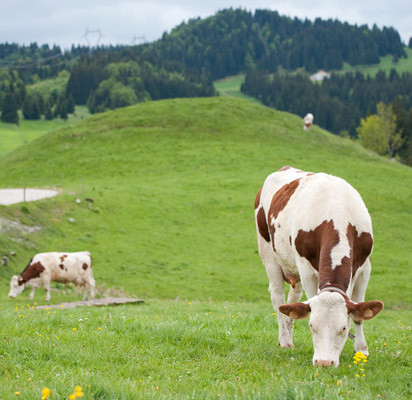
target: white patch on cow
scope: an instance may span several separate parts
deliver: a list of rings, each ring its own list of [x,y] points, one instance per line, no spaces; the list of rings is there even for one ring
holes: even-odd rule
[[[324,292],[315,296],[308,301],[311,308],[311,313],[309,321],[310,330],[311,330],[314,349],[313,364],[319,366],[328,366],[332,365],[336,367],[339,365],[339,358],[347,338],[349,330],[349,317],[344,298],[341,294],[334,292]]]

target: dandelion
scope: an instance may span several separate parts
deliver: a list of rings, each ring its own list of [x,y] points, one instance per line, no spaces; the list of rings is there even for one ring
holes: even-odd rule
[[[356,374],[355,377],[359,378],[361,376],[358,374]]]
[[[42,392],[42,400],[43,400],[47,399],[50,395],[51,394],[50,390],[46,387],[44,389],[43,387],[41,394]]]
[[[77,330],[77,328],[73,328],[73,331],[76,332]]]
[[[17,391],[13,393],[17,396],[20,395],[20,392]]]
[[[157,392],[159,389],[158,385],[155,389]]]
[[[24,315],[19,315],[20,318],[24,318]]]
[[[103,329],[100,327],[97,329],[100,331]]]
[[[69,400],[75,400],[77,396],[75,395],[77,394],[70,394],[68,397]]]

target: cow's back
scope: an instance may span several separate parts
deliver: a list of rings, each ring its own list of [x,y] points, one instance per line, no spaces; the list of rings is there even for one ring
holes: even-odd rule
[[[265,240],[269,240],[276,258],[286,273],[298,273],[297,260],[301,255],[296,248],[296,240],[300,232],[314,232],[316,228],[328,223],[339,232],[339,242],[334,248],[333,260],[337,262],[348,253],[348,238],[347,231],[349,224],[355,227],[358,233],[369,232],[372,236],[372,229],[370,217],[366,207],[358,192],[343,179],[322,173],[310,173],[288,167],[268,176],[261,190],[258,207],[262,208],[267,225],[268,235]]]

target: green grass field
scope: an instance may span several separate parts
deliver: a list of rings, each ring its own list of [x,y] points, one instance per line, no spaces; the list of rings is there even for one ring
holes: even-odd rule
[[[383,70],[388,75],[393,68],[400,74],[407,72],[412,73],[412,49],[405,47],[405,51],[408,57],[406,58],[399,58],[398,62],[393,62],[393,56],[389,55],[380,58],[380,63],[372,65],[365,65],[351,66],[347,63],[344,64],[344,68],[340,72],[344,73],[349,72],[361,72],[365,75],[375,76],[378,71]]]
[[[20,113],[19,125],[7,123],[0,121],[0,156],[3,156],[16,148],[25,144],[41,136],[50,131],[76,122],[90,115],[86,106],[76,106],[76,110],[74,115],[72,114],[69,115],[67,121],[65,121],[59,118],[48,121],[43,118],[40,120],[25,120]]]
[[[220,96],[226,97],[230,97],[239,98],[246,100],[254,104],[261,104],[261,102],[253,97],[243,94],[240,89],[245,77],[242,73],[239,75],[233,76],[215,81],[214,85]]]
[[[0,217],[42,228],[31,235],[13,226],[0,233],[1,252],[17,251],[7,268],[0,268],[0,312],[3,342],[0,361],[5,384],[0,389],[0,398],[15,398],[14,391],[23,399],[42,398],[38,390],[48,386],[52,392],[50,399],[66,399],[76,385],[82,386],[86,399],[186,398],[263,399],[342,399],[409,398],[412,394],[410,381],[411,351],[411,273],[409,251],[411,240],[411,169],[377,156],[353,142],[333,135],[315,126],[309,133],[303,131],[301,118],[241,100],[226,97],[172,100],[146,103],[97,115],[50,132],[0,158],[0,180],[2,187],[14,187],[22,180],[27,186],[60,188],[62,194],[52,199],[0,208]],[[284,165],[292,165],[306,170],[327,172],[345,178],[362,194],[372,216],[375,240],[373,270],[366,298],[385,301],[385,310],[365,326],[371,354],[363,369],[352,362],[353,342],[347,341],[338,370],[312,367],[312,345],[306,321],[296,322],[295,350],[280,349],[277,344],[277,327],[267,290],[267,278],[257,252],[253,207],[254,199],[266,176]],[[127,294],[145,299],[144,305],[93,308],[37,310],[27,306],[28,292],[13,300],[7,298],[10,275],[21,272],[34,253],[53,250],[64,251],[90,250],[99,294]],[[51,303],[80,299],[80,293],[54,288]],[[44,290],[36,290],[36,304],[44,304]],[[84,201],[85,197],[93,197],[94,203]]]

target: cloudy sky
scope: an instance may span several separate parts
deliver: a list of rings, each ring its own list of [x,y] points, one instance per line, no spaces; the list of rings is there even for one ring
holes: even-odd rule
[[[310,0],[213,0],[200,1],[190,0],[37,0],[0,0],[0,9],[1,21],[0,28],[0,43],[9,42],[24,44],[35,42],[39,44],[57,44],[64,49],[70,48],[73,43],[93,46],[97,44],[139,44],[144,39],[149,42],[158,39],[165,31],[169,32],[176,25],[191,18],[211,16],[223,8],[240,8],[252,11],[257,8],[276,10],[281,14],[302,19],[307,18],[312,20],[317,17],[337,19],[355,24],[367,24],[371,27],[375,22],[379,27],[392,26],[399,32],[403,41],[407,44],[412,34],[412,0]]]

